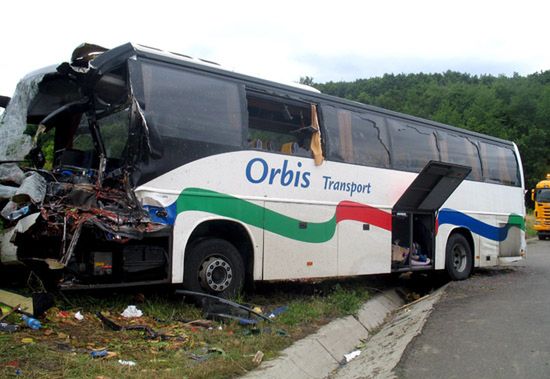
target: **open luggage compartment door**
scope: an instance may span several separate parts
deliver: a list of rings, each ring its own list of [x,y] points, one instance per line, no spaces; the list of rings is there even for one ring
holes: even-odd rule
[[[470,167],[435,161],[430,161],[394,205],[392,215],[392,270],[397,272],[413,270],[430,269],[434,268],[435,246],[435,214],[471,171]]]
[[[439,209],[448,198],[462,182],[471,171],[470,167],[436,161],[430,161],[403,194],[393,207],[393,211],[402,212],[413,212],[417,211],[426,212],[434,212]]]

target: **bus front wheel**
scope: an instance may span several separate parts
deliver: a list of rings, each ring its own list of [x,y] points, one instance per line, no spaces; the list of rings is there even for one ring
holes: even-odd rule
[[[189,290],[207,293],[225,298],[235,297],[242,290],[244,282],[244,265],[243,260],[239,252],[234,245],[225,240],[216,238],[207,238],[199,241],[192,246],[186,257],[183,283],[185,288]]]
[[[451,280],[464,280],[470,276],[473,266],[473,257],[470,246],[466,238],[461,234],[455,233],[449,237],[446,248],[446,264],[445,266],[447,273]]]

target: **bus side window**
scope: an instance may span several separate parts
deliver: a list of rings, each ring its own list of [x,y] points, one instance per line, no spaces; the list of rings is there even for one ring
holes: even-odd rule
[[[483,172],[485,180],[490,182],[517,186],[521,185],[519,178],[519,171],[514,152],[510,149],[505,147],[495,145],[490,143],[480,142],[481,153],[483,160]]]
[[[436,140],[436,137],[433,129],[410,122],[406,122],[398,119],[388,118],[389,129],[390,133],[392,148],[392,164],[395,169],[416,172],[420,172],[429,161],[434,160],[440,160],[440,155]]]
[[[387,138],[387,131],[384,118],[376,115],[365,112],[361,113],[343,109],[338,109],[329,105],[322,105],[322,111],[327,137],[327,155],[330,160],[339,161],[377,167],[382,167],[386,168],[390,167],[391,161],[389,145]]]
[[[248,93],[247,97],[249,124],[247,139],[248,147],[252,149],[275,152],[306,157],[311,157],[310,145],[312,134],[311,127],[312,121],[311,104],[255,93]]]
[[[437,138],[441,153],[441,160],[444,162],[454,163],[471,167],[472,170],[468,176],[467,179],[478,181],[482,181],[481,163],[477,144],[466,137],[454,134],[444,131],[437,131]]]

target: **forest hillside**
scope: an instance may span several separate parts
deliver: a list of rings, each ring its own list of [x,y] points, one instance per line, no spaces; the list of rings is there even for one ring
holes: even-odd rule
[[[550,169],[550,70],[525,76],[515,74],[511,77],[484,75],[480,76],[449,71],[439,74],[387,74],[382,77],[357,80],[353,82],[338,82],[316,83],[310,76],[299,79],[301,83],[312,85],[325,93],[400,112],[409,114],[513,141],[518,145],[522,157],[527,188],[532,188],[537,181],[542,180]]]

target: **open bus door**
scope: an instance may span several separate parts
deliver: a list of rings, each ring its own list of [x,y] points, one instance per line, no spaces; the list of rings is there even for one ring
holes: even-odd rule
[[[433,269],[435,253],[435,227],[436,213],[471,171],[471,167],[436,161],[430,161],[401,196],[392,209],[392,271],[396,272],[414,270]]]

